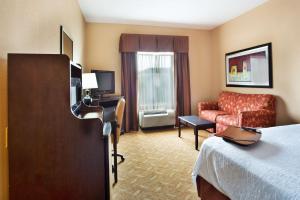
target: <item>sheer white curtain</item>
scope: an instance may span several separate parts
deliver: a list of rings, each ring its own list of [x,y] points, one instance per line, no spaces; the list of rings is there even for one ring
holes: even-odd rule
[[[174,54],[170,52],[166,53],[142,52],[138,52],[137,56],[138,78],[138,107],[139,111],[150,111],[170,109],[175,109],[175,97],[174,90],[175,92],[174,75]]]

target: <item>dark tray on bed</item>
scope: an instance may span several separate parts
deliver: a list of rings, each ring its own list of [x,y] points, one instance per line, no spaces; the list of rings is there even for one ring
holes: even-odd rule
[[[230,142],[233,143],[240,145],[245,146],[251,145],[256,143],[260,140],[261,136],[261,132],[257,129],[253,128],[249,128],[245,127],[246,128],[241,128],[230,126],[223,132],[215,135],[215,136],[222,137],[224,141]]]

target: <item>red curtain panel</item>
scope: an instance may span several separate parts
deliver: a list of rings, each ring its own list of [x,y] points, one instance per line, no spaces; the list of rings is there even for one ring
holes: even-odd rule
[[[189,64],[188,53],[177,53],[175,52],[174,56],[175,62],[174,62],[176,81],[176,98],[177,102],[176,111],[176,126],[178,126],[179,125],[178,120],[178,116],[191,115],[191,102],[190,81],[190,77]]]
[[[137,105],[137,74],[136,57],[136,53],[134,52],[122,52],[121,55],[121,65],[122,69],[121,74],[121,85],[122,83],[121,90],[122,96],[124,96],[126,103],[125,105],[123,127],[125,131],[125,132],[134,131],[138,131],[138,126]]]

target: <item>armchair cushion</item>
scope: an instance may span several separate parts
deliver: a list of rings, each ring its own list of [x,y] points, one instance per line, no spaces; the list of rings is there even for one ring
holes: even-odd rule
[[[207,120],[214,122],[216,122],[216,118],[220,115],[227,115],[227,113],[223,111],[213,110],[204,110],[200,112],[199,116],[204,119]]]
[[[267,127],[274,126],[276,122],[276,115],[275,111],[272,111],[264,109],[259,109],[261,110],[251,111],[246,111],[239,113],[238,117],[239,125],[239,126],[244,127]]]
[[[236,126],[236,128],[239,124],[239,119],[237,115],[220,115],[222,116],[218,116],[216,120],[217,123],[228,126]]]

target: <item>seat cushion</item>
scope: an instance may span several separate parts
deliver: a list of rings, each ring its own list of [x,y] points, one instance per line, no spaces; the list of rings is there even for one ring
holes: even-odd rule
[[[200,117],[206,120],[213,121],[211,122],[216,122],[217,115],[218,116],[222,115],[226,115],[229,114],[223,111],[215,110],[205,110],[200,112]]]
[[[221,133],[227,129],[228,127],[228,126],[218,123],[216,125],[216,133]]]
[[[238,126],[239,122],[238,124],[238,116],[236,115],[220,115],[222,116],[218,116],[216,120],[216,122],[221,124],[224,125]]]

